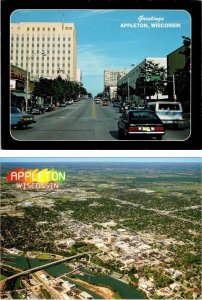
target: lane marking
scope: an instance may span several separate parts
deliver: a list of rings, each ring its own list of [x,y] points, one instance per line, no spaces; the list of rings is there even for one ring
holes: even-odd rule
[[[94,120],[96,119],[96,108],[95,103],[93,100],[93,105],[91,115]]]

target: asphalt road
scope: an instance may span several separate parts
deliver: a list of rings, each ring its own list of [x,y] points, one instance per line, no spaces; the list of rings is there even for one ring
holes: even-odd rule
[[[39,140],[48,141],[60,140],[67,141],[77,141],[81,140],[92,141],[97,141],[102,140],[104,141],[117,140],[117,122],[120,116],[118,108],[114,108],[112,104],[108,106],[102,106],[102,104],[97,104],[92,100],[82,100],[71,105],[64,107],[60,107],[52,112],[47,112],[42,115],[35,115],[35,119],[37,122],[29,126],[22,129],[12,129],[11,133],[14,139],[22,141],[30,140],[35,141],[41,141]],[[189,135],[189,129],[177,130],[167,129],[166,133],[163,137],[163,140],[185,140]]]

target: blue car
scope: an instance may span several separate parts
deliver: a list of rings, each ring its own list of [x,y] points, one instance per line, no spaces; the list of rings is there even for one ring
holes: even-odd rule
[[[26,114],[22,113],[20,109],[15,107],[11,107],[11,128],[16,127],[21,128],[25,125],[26,126],[32,123],[35,123],[34,116],[31,114]]]

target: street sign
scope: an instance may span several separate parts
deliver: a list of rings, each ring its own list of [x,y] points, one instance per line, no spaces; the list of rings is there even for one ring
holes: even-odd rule
[[[158,75],[152,75],[151,78],[151,80],[160,80],[160,76]]]

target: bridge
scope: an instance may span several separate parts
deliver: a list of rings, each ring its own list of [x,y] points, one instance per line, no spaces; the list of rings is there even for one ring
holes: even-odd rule
[[[36,267],[21,272],[13,275],[9,277],[8,277],[1,281],[1,286],[4,286],[7,281],[15,279],[19,277],[27,275],[47,268],[61,263],[75,259],[82,256],[90,254],[96,253],[98,252],[83,252],[85,253],[80,253],[73,256],[64,258],[56,261],[52,262]]]

